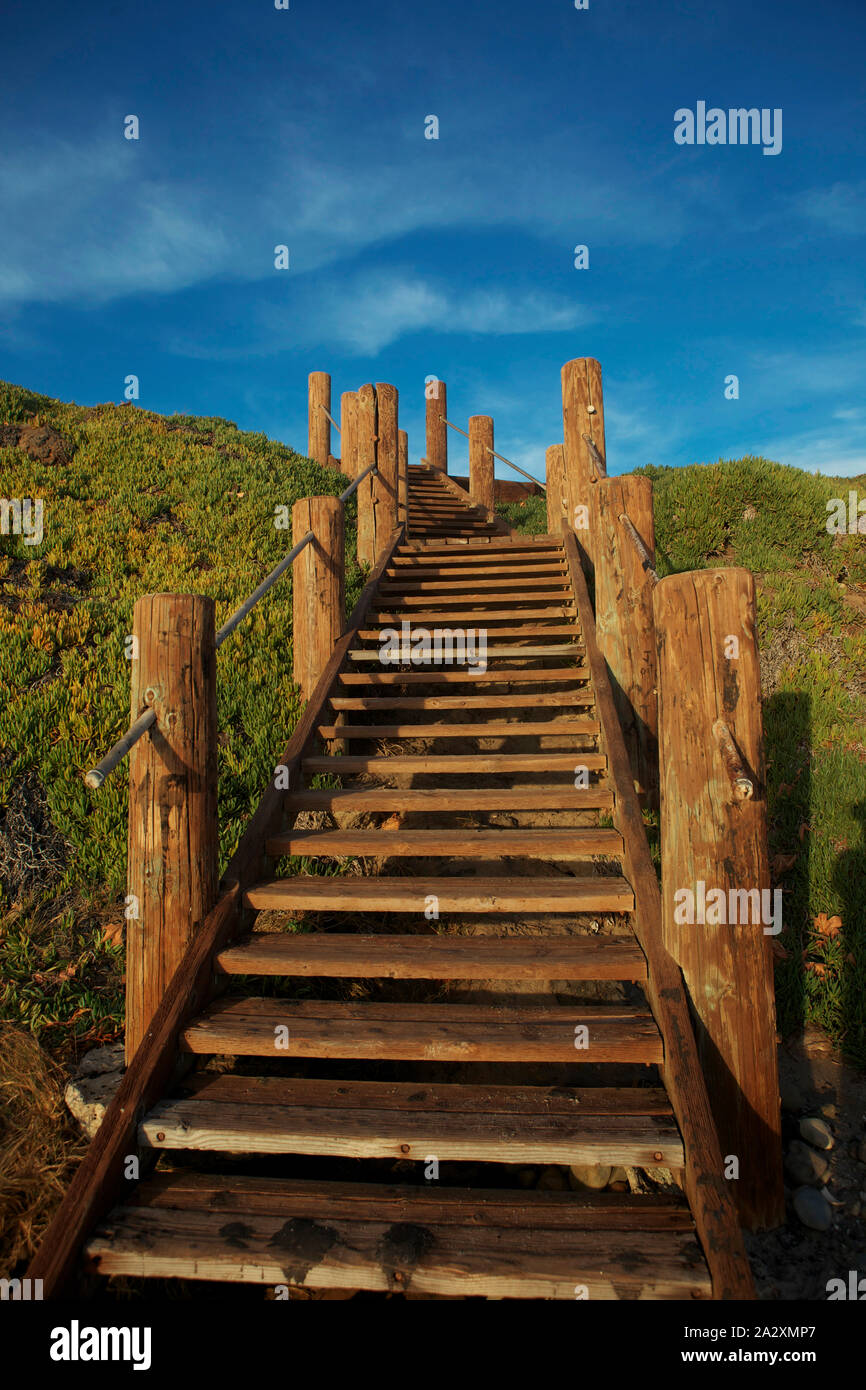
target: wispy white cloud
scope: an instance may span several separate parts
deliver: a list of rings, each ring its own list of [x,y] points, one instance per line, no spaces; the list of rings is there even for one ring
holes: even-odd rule
[[[862,236],[866,230],[866,180],[854,181],[839,181],[827,187],[804,190],[793,198],[794,206],[801,217],[824,228],[829,233],[840,236]]]

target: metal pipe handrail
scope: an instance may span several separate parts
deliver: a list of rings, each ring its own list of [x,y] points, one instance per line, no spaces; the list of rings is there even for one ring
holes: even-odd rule
[[[659,583],[659,576],[653,564],[652,558],[642,538],[628,515],[624,512],[619,514],[619,520],[624,526],[635,546],[642,563],[642,567],[654,584]]]
[[[328,410],[321,402],[317,402],[319,408],[323,411],[333,427],[337,430],[338,433],[341,433],[341,428],[333,418]]]
[[[491,453],[493,457],[498,459],[532,482],[546,493],[546,485],[511,461],[495,451],[489,446],[485,445],[485,448]],[[439,419],[448,426],[463,435],[468,439],[470,437],[468,433],[444,417],[440,415]]]
[[[582,437],[588,447],[597,469],[599,476],[603,477],[607,476],[606,464],[592,438],[587,434],[583,432]]]
[[[84,779],[86,785],[93,789],[99,789],[110,774],[131,749],[156,722],[156,712],[151,708],[140,715],[97,765],[86,773]],[[283,574],[291,563],[314,538],[314,532],[308,531],[253,592],[235,611],[215,635],[215,649],[219,648],[226,639]]]
[[[378,469],[376,464],[371,464],[360,474],[353,481],[337,499],[344,503],[355,491],[363,479],[372,474],[374,476],[378,474]]]

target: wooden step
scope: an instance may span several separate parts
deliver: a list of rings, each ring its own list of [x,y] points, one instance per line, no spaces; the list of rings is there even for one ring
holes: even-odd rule
[[[396,609],[418,607],[429,607],[435,595],[426,594],[406,594],[402,596],[387,594],[388,606]],[[447,601],[449,607],[455,609],[471,606],[477,606],[479,602],[479,594],[449,593],[443,595],[443,602]],[[520,596],[512,591],[499,593],[485,589],[482,596],[486,605],[513,604],[521,601]],[[544,590],[532,590],[531,601],[557,602],[562,603],[564,596],[564,590],[550,590],[549,585]],[[387,591],[380,588],[379,593],[385,595]]]
[[[504,857],[577,860],[594,855],[618,856],[624,847],[622,837],[617,830],[591,827],[576,828],[514,829],[456,829],[290,830],[266,840],[266,851],[269,856],[383,857],[402,856],[498,859]]]
[[[86,1243],[87,1266],[103,1275],[203,1279],[212,1281],[437,1295],[558,1299],[574,1302],[578,1286],[592,1299],[709,1299],[711,1282],[687,1211],[677,1202],[616,1194],[543,1193],[518,1191],[299,1181],[177,1172],[155,1175],[137,1188],[137,1205],[116,1207]]]
[[[584,665],[570,665],[561,669],[540,668],[528,669],[510,669],[479,671],[448,671],[437,668],[427,671],[397,672],[364,670],[356,672],[344,671],[339,672],[339,679],[346,685],[375,684],[498,683],[510,685],[533,684],[551,682],[575,684],[585,682],[589,675],[589,667]]]
[[[243,901],[252,909],[286,911],[423,912],[431,899],[436,899],[439,912],[475,914],[542,913],[620,913],[634,910],[634,894],[625,878],[596,875],[578,877],[565,874],[555,877],[486,877],[471,875],[460,877],[425,877],[297,876],[258,883],[248,890]]]
[[[361,810],[369,812],[420,811],[451,811],[586,810],[611,808],[615,802],[613,792],[600,784],[576,790],[570,782],[557,787],[531,787],[476,789],[450,788],[446,789],[385,787],[349,789],[306,789],[286,796],[283,803],[287,814],[303,810],[327,810],[334,811]]]
[[[519,609],[461,611],[456,614],[444,603],[437,606],[436,611],[412,611],[409,620],[416,625],[428,623],[442,624],[450,619],[461,625],[485,625],[512,622],[519,619],[529,623],[544,618],[569,620],[569,630],[579,635],[580,631],[574,612],[567,607],[541,608],[526,607]],[[392,625],[408,619],[405,612],[398,613],[385,610],[373,610],[370,617],[380,625]],[[497,636],[501,629],[493,628],[492,635]]]
[[[221,997],[184,1028],[180,1045],[189,1052],[282,1058],[299,1057],[433,1061],[480,1061],[659,1064],[663,1059],[661,1036],[648,1010],[625,1004],[568,1004],[534,1008],[500,1005],[358,1002]]]
[[[482,658],[487,661],[498,660],[526,659],[530,657],[557,658],[582,658],[585,652],[583,643],[551,643],[547,645],[487,646]],[[379,662],[384,664],[381,652],[378,647],[367,649],[353,649],[348,654],[350,659],[357,662]],[[463,656],[461,660],[471,664],[469,657]]]
[[[545,626],[534,624],[498,627],[488,632],[488,638],[495,639],[518,636],[528,638],[575,636],[576,628],[573,621],[565,624]],[[360,629],[357,635],[361,640],[381,641],[384,621],[378,627],[370,629]],[[442,614],[431,614],[427,620],[438,624],[442,622]],[[413,620],[416,626],[413,630],[417,632],[417,625],[424,623],[425,619],[414,615]],[[577,643],[577,650],[584,651],[584,644],[582,640]],[[462,615],[461,624],[466,626],[466,615]]]
[[[562,561],[535,560],[526,564],[498,565],[494,564],[480,565],[451,565],[446,562],[440,567],[434,567],[420,560],[400,563],[394,562],[385,574],[385,582],[392,583],[396,581],[439,579],[451,580],[471,577],[496,578],[500,576],[517,576],[536,577],[550,574],[566,576],[567,570]]]
[[[464,936],[451,933],[418,935],[259,932],[220,951],[215,966],[225,974],[398,979],[646,980],[646,959],[633,939],[604,936]]]
[[[575,717],[544,721],[492,720],[470,724],[441,722],[432,724],[378,724],[374,723],[360,724],[320,725],[318,730],[320,737],[328,739],[342,738],[363,739],[402,738],[466,738],[470,739],[551,735],[593,735],[599,732],[599,722],[593,718]]]
[[[464,553],[475,545],[483,549],[485,554],[494,554],[498,551],[511,556],[522,550],[535,555],[545,551],[561,557],[564,553],[562,542],[547,536],[536,537],[525,535],[516,540],[500,536],[481,542],[468,542],[464,541],[427,543],[421,545],[403,544],[396,550],[396,555],[424,555],[439,554],[450,555],[455,551]]]
[[[494,591],[505,589],[518,589],[522,591],[555,587],[570,588],[570,578],[563,572],[561,576],[547,574],[533,578],[492,577],[473,579],[471,586],[473,590],[487,596]],[[427,593],[434,597],[438,595],[449,596],[465,593],[466,581],[444,579],[406,580],[399,583],[383,580],[376,591],[380,595]]]
[[[574,771],[578,765],[592,772],[607,769],[606,755],[576,749],[567,753],[549,752],[522,754],[477,754],[457,755],[439,754],[375,756],[345,755],[331,757],[315,756],[303,760],[303,769],[306,774],[327,773],[339,776],[346,773],[377,772],[386,775],[408,772],[453,773],[498,773],[522,771],[543,773],[549,771]]]
[[[540,701],[537,694],[510,693],[506,695],[454,696],[393,696],[367,697],[329,696],[329,702],[336,711],[456,710],[510,708],[538,708]],[[583,689],[571,692],[546,692],[543,698],[544,707],[590,706],[595,702],[591,692]]]
[[[606,1088],[597,1099],[591,1090],[545,1087],[477,1086],[309,1080],[207,1074],[193,1079],[192,1094],[162,1101],[149,1112],[138,1128],[139,1143],[145,1148],[240,1153],[300,1153],[334,1157],[423,1161],[433,1152],[439,1161],[599,1165],[683,1169],[682,1142],[671,1113],[647,1115],[639,1109],[644,1091],[632,1088],[625,1103],[615,1089]]]

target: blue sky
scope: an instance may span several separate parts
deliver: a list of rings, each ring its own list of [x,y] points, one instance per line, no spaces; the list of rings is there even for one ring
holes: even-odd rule
[[[571,0],[402,1],[292,0],[286,12],[267,0],[153,0],[147,5],[48,2],[7,8],[0,22],[0,377],[82,404],[122,399],[125,376],[136,373],[146,409],[222,415],[305,450],[307,373],[330,370],[335,396],[366,381],[394,381],[413,459],[423,453],[424,376],[446,380],[450,418],[493,414],[498,450],[542,477],[545,446],[562,439],[559,367],[571,357],[597,356],[604,370],[609,471],[622,472],[647,462],[679,465],[756,452],[806,468],[847,475],[866,470],[866,159],[866,6],[862,0],[592,0],[579,12]],[[775,157],[752,145],[676,145],[673,113],[697,106],[782,108],[783,146]],[[465,441],[451,434],[453,472],[465,471]],[[290,270],[274,270],[274,245],[290,247]],[[589,270],[573,268],[575,244],[589,246]],[[124,139],[124,117],[139,116],[140,140]],[[426,115],[439,117],[439,140],[424,139]],[[739,400],[724,399],[727,375],[739,377]]]

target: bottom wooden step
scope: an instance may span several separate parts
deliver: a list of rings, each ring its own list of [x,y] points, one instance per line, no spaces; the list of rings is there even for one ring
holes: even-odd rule
[[[315,1182],[181,1173],[159,1175],[138,1187],[131,1204],[116,1208],[86,1244],[86,1260],[90,1269],[104,1275],[177,1278],[283,1286],[472,1296],[649,1300],[711,1298],[710,1279],[686,1209],[678,1203],[609,1193],[583,1198],[577,1194]]]

